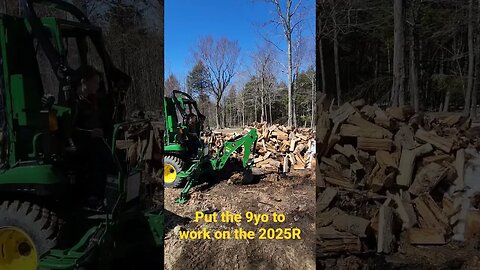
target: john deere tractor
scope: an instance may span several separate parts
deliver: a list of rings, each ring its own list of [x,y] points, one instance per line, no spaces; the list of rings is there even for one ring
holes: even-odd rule
[[[21,0],[24,17],[0,15],[0,218],[0,270],[70,269],[111,269],[112,263],[123,258],[132,261],[148,245],[153,251],[163,246],[162,237],[163,221],[161,211],[151,209],[151,193],[142,179],[141,162],[134,166],[126,162],[127,151],[116,144],[133,125],[148,125],[148,121],[130,122],[126,120],[123,100],[131,79],[114,66],[103,42],[101,29],[93,25],[80,10],[67,2],[56,0]],[[94,64],[103,74],[103,88],[110,101],[103,112],[111,124],[105,134],[104,145],[114,161],[114,168],[108,172],[106,193],[100,208],[93,208],[85,204],[84,184],[91,168],[86,167],[83,160],[76,160],[77,142],[72,137],[77,110],[76,106],[75,71],[71,65],[84,66]],[[38,18],[33,3],[46,5],[62,10],[75,20],[69,21],[50,17]],[[161,251],[154,256],[163,258]],[[147,269],[133,266],[128,269]]]
[[[208,145],[203,142],[202,138],[206,117],[198,110],[197,102],[188,94],[174,89],[172,96],[164,98],[164,109],[166,125],[165,130],[164,161],[164,183],[165,187],[183,188],[179,198],[175,199],[177,203],[185,203],[188,199],[188,193],[192,186],[197,183],[201,175],[211,172],[222,170],[229,159],[235,151],[243,149],[243,156],[242,163],[244,170],[250,171],[254,161],[249,156],[253,157],[257,138],[257,134],[255,129],[251,129],[246,135],[239,135],[225,142],[223,146],[218,150],[215,156],[211,155]]]

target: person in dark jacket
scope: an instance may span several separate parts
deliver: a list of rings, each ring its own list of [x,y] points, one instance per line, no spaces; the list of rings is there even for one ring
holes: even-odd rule
[[[74,139],[77,149],[79,159],[86,162],[87,169],[86,180],[86,191],[89,196],[87,202],[90,207],[98,208],[103,205],[102,203],[105,193],[107,174],[113,170],[113,160],[111,152],[105,139],[105,131],[109,129],[105,120],[106,118],[102,113],[101,105],[107,94],[101,92],[101,73],[91,66],[85,66],[78,70],[80,78],[76,88],[76,106],[74,122]]]

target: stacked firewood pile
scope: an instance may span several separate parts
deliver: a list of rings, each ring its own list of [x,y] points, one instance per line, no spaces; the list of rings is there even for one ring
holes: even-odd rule
[[[129,126],[122,136],[116,143],[116,148],[119,150],[126,150],[127,154],[126,156],[131,167],[135,167],[142,166],[144,173],[157,180],[161,179],[162,167],[162,160],[161,156],[163,145],[163,139],[162,126],[160,122],[140,122]]]
[[[256,128],[258,136],[255,152],[254,162],[256,167],[261,169],[267,173],[277,173],[282,172],[286,173],[295,170],[310,169],[316,149],[313,130],[309,128],[291,128],[276,124],[270,126],[265,123],[255,123],[247,128],[242,132],[245,133],[252,128]],[[206,141],[215,154],[225,141],[241,134],[232,133],[213,132],[211,136],[207,137]],[[232,157],[243,158],[242,153],[235,153]]]
[[[458,114],[437,115],[417,114],[407,108],[388,108],[384,110],[376,106],[365,105],[363,99],[350,103],[346,103],[335,110],[320,111],[317,121],[317,145],[318,157],[317,186],[318,190],[317,207],[317,245],[322,256],[329,256],[341,253],[357,253],[373,251],[381,253],[392,253],[400,249],[404,239],[408,245],[442,245],[453,239],[460,240],[474,233],[479,233],[480,212],[472,206],[467,210],[464,179],[465,165],[470,155],[478,150],[479,143],[478,130],[470,127],[472,121]]]

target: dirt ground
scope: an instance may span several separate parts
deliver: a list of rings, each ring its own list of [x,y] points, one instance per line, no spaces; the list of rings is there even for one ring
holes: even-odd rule
[[[237,185],[229,183],[225,177],[221,180],[216,180],[219,176],[210,176],[214,184],[201,184],[191,190],[192,196],[186,204],[177,204],[173,202],[180,192],[180,189],[165,189],[164,197],[166,218],[165,253],[165,270],[188,269],[315,269],[315,183],[314,176],[309,170],[298,173],[286,175],[269,174],[254,178],[253,183],[246,185]],[[174,233],[181,227],[186,230],[198,230],[205,227],[214,230],[231,230],[239,228],[258,231],[259,227],[271,228],[288,227],[296,227],[301,229],[301,240],[237,240],[233,239],[225,240],[180,240],[179,236]],[[217,211],[222,212],[227,211],[240,214],[250,211],[256,213],[283,213],[286,217],[285,223],[280,224],[276,223],[256,226],[243,220],[239,223],[213,223],[195,222],[195,211],[204,211],[208,212]]]

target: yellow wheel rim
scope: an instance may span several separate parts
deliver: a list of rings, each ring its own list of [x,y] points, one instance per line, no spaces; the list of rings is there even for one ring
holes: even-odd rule
[[[164,164],[164,182],[167,183],[171,183],[175,181],[177,175],[177,171],[176,171],[175,167],[170,164]]]
[[[23,230],[13,227],[0,227],[0,269],[5,270],[36,270],[38,261],[37,252],[32,240]]]

